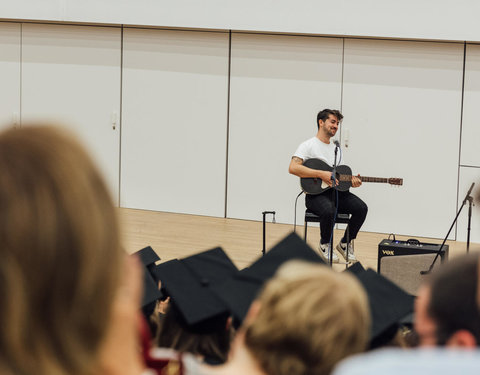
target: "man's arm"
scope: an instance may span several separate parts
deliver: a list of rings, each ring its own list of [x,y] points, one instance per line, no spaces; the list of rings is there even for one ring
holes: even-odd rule
[[[289,168],[289,173],[297,176],[303,178],[303,177],[318,178],[322,179],[323,181],[331,186],[331,172],[313,169],[307,167],[303,165],[303,159],[296,156],[293,156],[290,163]]]

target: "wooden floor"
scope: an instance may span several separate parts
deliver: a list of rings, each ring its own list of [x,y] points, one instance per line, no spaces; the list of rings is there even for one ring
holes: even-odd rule
[[[260,256],[263,245],[262,222],[219,218],[119,208],[124,237],[124,245],[128,253],[134,252],[146,246],[150,246],[156,251],[163,261],[183,257],[218,246],[222,247],[240,269],[247,266]],[[355,253],[360,262],[366,267],[377,269],[377,260],[378,244],[382,239],[387,238],[387,234],[360,232],[355,242]],[[293,231],[293,225],[267,223],[266,235],[267,250],[289,233]],[[450,248],[450,256],[456,256],[466,252],[466,243],[453,241],[448,241]],[[313,249],[317,249],[319,241],[319,227],[309,227],[308,234],[308,242]],[[416,238],[423,242],[431,242],[441,244],[441,239]],[[473,252],[480,250],[480,244],[471,244],[470,248]],[[297,233],[303,238],[303,226],[297,226]],[[339,230],[335,230],[335,238],[340,239],[342,234]],[[397,239],[405,240],[410,237],[397,236]],[[343,265],[336,265],[335,269],[344,269]]]

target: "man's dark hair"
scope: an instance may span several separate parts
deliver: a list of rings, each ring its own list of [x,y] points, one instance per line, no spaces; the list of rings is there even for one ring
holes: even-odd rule
[[[335,116],[338,120],[340,122],[343,118],[343,116],[339,110],[325,109],[324,109],[318,113],[317,116],[317,128],[319,128],[319,120],[321,120],[325,122],[328,118],[330,114],[331,115]]]
[[[475,338],[478,346],[480,346],[480,314],[476,299],[478,285],[478,265],[479,259],[478,255],[469,255],[450,261],[441,267],[437,272],[433,274],[429,282],[430,290],[430,299],[428,309],[428,313],[435,323],[437,328],[436,333],[438,345],[445,345],[449,338],[458,330],[468,330]]]

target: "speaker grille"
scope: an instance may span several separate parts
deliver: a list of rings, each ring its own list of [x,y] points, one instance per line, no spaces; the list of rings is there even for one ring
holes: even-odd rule
[[[436,254],[417,254],[415,255],[387,256],[380,259],[380,266],[381,274],[412,295],[416,295],[425,275],[420,274],[421,271],[428,270]],[[433,269],[435,269],[441,262],[438,258]]]

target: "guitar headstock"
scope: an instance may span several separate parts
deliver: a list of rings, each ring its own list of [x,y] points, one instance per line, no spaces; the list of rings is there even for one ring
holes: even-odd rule
[[[396,185],[399,186],[403,185],[403,179],[401,178],[388,178],[388,183],[392,185]]]

